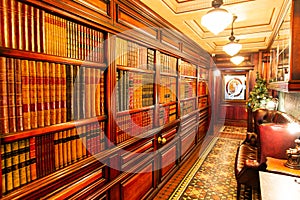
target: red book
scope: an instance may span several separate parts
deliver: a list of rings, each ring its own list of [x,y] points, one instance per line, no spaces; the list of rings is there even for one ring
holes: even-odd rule
[[[35,141],[35,137],[31,137],[29,142],[30,152],[29,151],[30,157],[30,168],[31,176],[31,180],[35,180],[37,178],[36,165],[36,153],[35,144],[36,146]]]
[[[14,59],[10,58],[7,58],[6,66],[7,68],[7,88],[8,102],[8,106],[9,132],[16,132],[16,118],[15,101],[15,78],[14,73],[15,75],[14,63]]]
[[[9,133],[9,128],[8,109],[8,105],[7,86],[7,75],[6,77],[7,72],[6,65],[6,58],[4,57],[0,57],[0,133],[4,134]]]

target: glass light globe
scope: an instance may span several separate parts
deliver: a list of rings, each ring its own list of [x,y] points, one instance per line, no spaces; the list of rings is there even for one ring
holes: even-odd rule
[[[242,45],[236,42],[233,41],[229,43],[224,46],[223,45],[223,49],[228,55],[232,56],[236,54],[241,50],[242,46]]]
[[[211,10],[205,15],[203,16],[201,20],[201,24],[207,28],[210,31],[216,35],[220,33],[222,31],[232,22],[233,16],[227,10],[219,8],[214,8],[216,9]]]

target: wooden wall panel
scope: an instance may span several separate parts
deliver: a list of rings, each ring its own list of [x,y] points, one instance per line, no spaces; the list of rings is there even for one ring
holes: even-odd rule
[[[153,186],[153,163],[151,163],[145,167],[142,171],[135,175],[133,177],[121,184],[121,190],[122,198],[123,200],[140,199],[149,191],[150,191]]]
[[[134,13],[128,8],[121,4],[117,4],[116,7],[116,23],[123,26],[124,28],[127,27],[146,35],[151,38],[153,39],[157,39],[158,35],[158,29],[153,24],[149,22],[141,16],[136,13]]]
[[[161,175],[162,177],[168,173],[170,169],[171,169],[175,166],[176,162],[176,146],[173,146],[173,147],[166,151],[167,152],[162,153],[161,158],[161,162],[163,167],[162,167],[161,171]],[[167,165],[165,164],[168,163]]]
[[[195,146],[195,137],[196,131],[194,128],[192,131],[182,138],[181,145],[181,155],[183,156],[187,153],[189,149],[191,149],[194,144]]]

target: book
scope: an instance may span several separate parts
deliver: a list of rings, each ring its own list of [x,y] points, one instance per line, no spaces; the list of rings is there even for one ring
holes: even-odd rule
[[[34,61],[29,61],[29,82],[30,104],[30,116],[31,128],[37,128],[38,126],[38,120],[37,99],[37,81],[36,83],[37,71],[36,62]]]
[[[21,60],[19,59],[15,59],[15,72],[14,76],[15,82],[14,86],[15,88],[15,100],[16,118],[16,128],[18,132],[24,130],[23,121],[23,116],[22,97],[22,69]]]
[[[3,143],[0,145],[1,149],[1,176],[2,180],[1,185],[2,194],[5,194],[6,192],[6,169],[5,162],[6,158],[5,149],[5,145]]]
[[[56,108],[56,87],[55,83],[56,77],[56,67],[55,63],[50,63],[49,68],[49,86],[50,104],[50,124],[52,125],[56,124],[56,113],[57,109]]]
[[[7,79],[6,58],[4,57],[0,57],[0,97],[1,95],[0,102],[0,130],[2,134],[6,134],[9,133],[9,126],[8,107],[8,103],[7,84],[8,80]]]
[[[36,62],[36,85],[37,91],[36,89],[37,95],[36,93],[37,101],[37,110],[38,120],[37,118],[38,127],[44,127],[45,125],[45,121],[44,104],[44,80],[43,67],[43,63],[41,62]]]
[[[37,178],[36,165],[36,150],[35,137],[31,137],[29,140],[29,160],[30,170],[30,174],[31,180],[35,180]]]
[[[26,160],[25,156],[26,150],[26,144],[25,140],[20,140],[19,142],[18,140],[19,146],[19,166],[18,166],[20,174],[20,184],[21,186],[26,184],[27,182],[26,165]]]
[[[62,65],[57,63],[56,65],[55,72],[55,83],[54,81],[55,87],[55,104],[56,120],[55,120],[57,125],[58,124],[62,122],[62,110],[61,106],[62,96],[62,82],[61,84],[62,76],[62,72],[61,74],[62,69]]]
[[[43,65],[43,95],[44,107],[43,105],[44,111],[44,125],[47,126],[51,125],[51,106],[50,89],[50,63],[48,62],[44,62]],[[55,91],[51,91],[52,94]],[[53,87],[53,85],[51,86],[52,87]],[[52,89],[54,88],[51,88]]]
[[[31,165],[30,152],[30,143],[29,139],[25,139],[25,162],[26,176],[27,182],[31,182],[31,167],[30,169]]]
[[[31,114],[30,95],[30,75],[29,70],[30,72],[29,65],[29,61],[27,60],[21,60],[22,78],[22,95],[23,119],[24,125],[23,123],[24,129],[24,130],[28,130],[31,129]]]
[[[19,168],[18,166],[20,162],[19,161],[19,148],[18,141],[12,143],[12,170],[13,184],[13,188],[18,188],[20,185],[20,175]]]
[[[66,73],[66,65],[61,65],[61,75],[60,79],[61,89],[61,122],[67,122],[67,93],[66,78],[67,80]]]
[[[8,192],[12,190],[13,190],[13,181],[12,164],[12,147],[11,143],[6,143],[5,146],[5,164],[6,178],[5,176],[6,182],[6,191]]]
[[[74,85],[73,78],[74,74],[73,69],[74,68],[73,65],[66,65],[66,101],[67,117],[67,121],[71,121],[75,119],[74,116],[74,91]]]

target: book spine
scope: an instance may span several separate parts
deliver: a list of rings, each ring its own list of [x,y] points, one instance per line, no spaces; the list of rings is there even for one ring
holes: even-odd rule
[[[26,139],[25,142],[25,160],[26,178],[28,183],[31,182],[31,173],[30,164],[31,166],[30,157],[30,143],[29,139]]]
[[[20,184],[21,186],[26,184],[27,183],[26,166],[26,162],[25,155],[26,147],[25,140],[20,140],[19,142],[18,140],[19,146],[19,161],[20,177]]]
[[[12,165],[12,148],[11,143],[7,143],[6,145],[5,143],[5,154],[6,154],[5,158],[6,174],[6,191],[8,192],[12,190],[13,188],[13,182]]]
[[[96,116],[95,111],[95,93],[96,89],[95,84],[96,72],[95,68],[91,68],[90,71],[90,91],[88,97],[89,95],[90,107],[91,117],[95,117]]]
[[[55,83],[56,69],[55,63],[50,63],[49,70],[49,85],[50,103],[50,124],[52,125],[56,124],[56,87]]]
[[[66,140],[67,144],[67,165],[70,165],[72,162],[72,146],[71,148],[72,142],[72,136],[71,138],[72,134],[72,129],[71,131],[70,129],[66,131],[67,133],[66,132],[67,136],[66,134],[67,142]]]
[[[31,114],[30,105],[30,80],[29,65],[29,61],[27,60],[21,60],[22,78],[22,98],[23,112],[24,130],[28,130],[31,129],[31,119],[30,112]]]
[[[19,148],[18,141],[12,143],[12,167],[13,183],[13,187],[14,189],[19,187],[20,185],[20,175],[18,166],[20,162],[19,161]]]
[[[67,122],[67,104],[66,106],[67,100],[67,92],[66,81],[67,77],[66,72],[66,65],[61,65],[61,80],[60,78],[61,82],[61,121],[63,122]]]
[[[30,174],[31,180],[35,180],[37,178],[36,163],[36,150],[35,137],[31,137],[29,140],[29,148],[30,164]]]
[[[36,79],[37,91],[37,104],[38,122],[38,127],[44,127],[45,125],[45,121],[44,104],[45,106],[44,97],[44,84],[43,63],[41,62],[37,62],[36,65],[37,71],[36,69],[37,75]]]
[[[100,82],[101,74],[101,70],[99,69],[95,69],[95,85],[96,89],[95,90],[95,114],[96,116],[100,116],[102,114],[101,111],[101,99],[100,101],[101,93],[101,86]],[[118,97],[118,95],[115,96]]]
[[[9,133],[9,127],[8,108],[8,103],[7,84],[7,78],[6,73],[7,75],[6,62],[6,58],[4,57],[0,57],[0,97],[1,95],[0,102],[0,133],[5,134]]]
[[[71,143],[71,161],[72,163],[76,162],[77,158],[77,139],[76,128],[74,128],[70,130],[71,132],[71,140],[72,138]]]
[[[48,62],[44,62],[43,65],[43,88],[44,108],[44,124],[45,126],[49,126],[51,123],[51,118],[50,109],[51,111],[50,102],[50,76],[49,78],[50,71],[50,67]]]
[[[42,33],[41,20],[41,10],[36,8],[33,8],[34,14],[32,21],[34,24],[35,29],[34,30],[34,35],[35,37],[33,38],[35,50],[36,52],[40,53],[44,52],[42,50],[42,44],[41,44],[43,32]]]
[[[92,69],[88,68],[83,69],[85,70],[85,75],[84,80],[85,78],[85,85],[84,83],[85,89],[84,88],[85,92],[84,97],[85,99],[85,116],[86,118],[90,118],[91,116],[91,81],[90,83],[91,79],[91,70]]]
[[[85,105],[86,105],[85,98],[86,93],[85,88],[86,90],[85,85],[85,77],[86,79],[85,72],[85,67],[80,67],[80,71],[79,76],[80,80],[79,81],[80,83],[79,88],[80,86],[79,91],[79,99],[80,101],[78,102],[80,107],[80,119],[86,118],[86,114]]]
[[[67,117],[67,121],[75,120],[74,119],[74,99],[74,87],[73,78],[74,74],[73,69],[73,65],[67,65],[66,68],[66,99]]]
[[[62,122],[62,110],[61,106],[62,96],[62,85],[61,81],[62,77],[61,71],[62,73],[62,65],[60,64],[56,64],[55,75],[55,100],[56,118],[56,124],[58,124]]]
[[[1,15],[2,19],[1,20],[1,26],[3,27],[1,31],[2,42],[1,42],[3,47],[7,47],[7,48],[11,47],[10,41],[11,43],[10,35],[9,35],[11,27],[9,22],[10,16],[9,10],[10,10],[8,2],[10,1],[8,0],[2,0],[1,3],[2,4]]]
[[[15,90],[15,94],[16,118],[16,128],[18,132],[21,131],[23,131],[23,120],[22,95],[22,71],[21,60],[17,59],[15,61],[15,75],[14,73],[15,79],[15,86],[14,84]]]
[[[37,100],[37,84],[36,80],[37,76],[37,71],[36,62],[34,61],[29,61],[29,70],[30,74],[29,81],[30,101],[30,114],[31,128],[37,128],[38,126],[38,119]]]
[[[105,78],[104,71],[100,71],[100,103],[101,115],[105,115],[105,88],[104,84],[105,82]]]
[[[5,159],[6,161],[5,145],[3,144],[1,144],[1,176],[2,180],[1,185],[2,186],[1,189],[2,194],[5,194],[6,192],[6,170]]]

